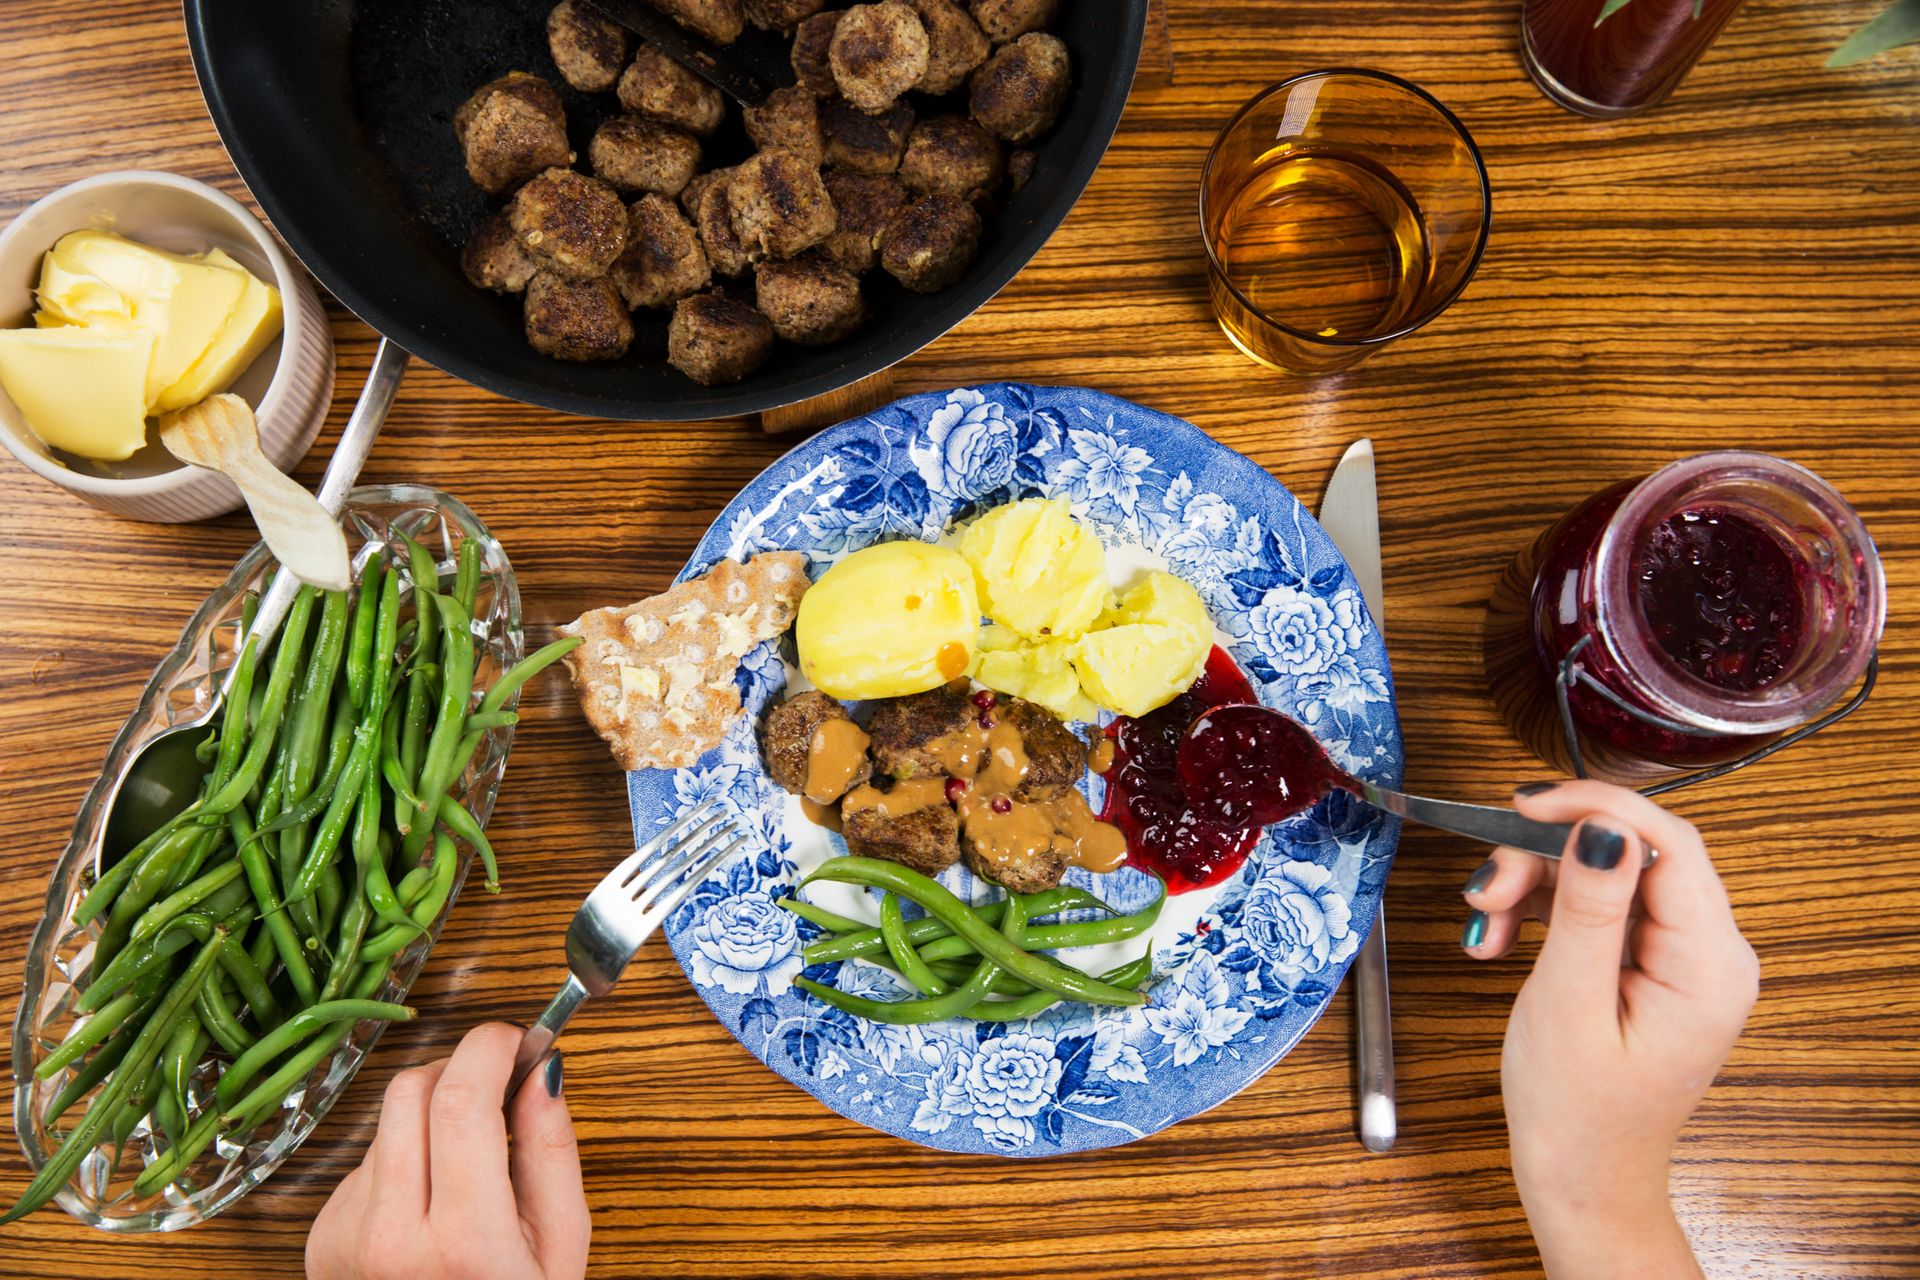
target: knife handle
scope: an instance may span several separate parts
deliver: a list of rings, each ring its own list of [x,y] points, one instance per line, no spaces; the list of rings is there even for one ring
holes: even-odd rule
[[[1397,1117],[1383,901],[1370,931],[1355,961],[1351,976],[1355,997],[1356,1076],[1359,1136],[1365,1148],[1376,1153],[1391,1150],[1397,1138]]]

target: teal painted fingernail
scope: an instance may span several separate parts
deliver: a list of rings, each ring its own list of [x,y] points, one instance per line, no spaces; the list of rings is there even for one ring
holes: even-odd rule
[[[563,1055],[556,1051],[548,1060],[544,1073],[544,1083],[549,1096],[555,1098],[560,1097],[563,1086]]]
[[[1516,796],[1527,797],[1542,794],[1555,788],[1559,784],[1555,782],[1530,782],[1517,787],[1515,791]]]
[[[1495,860],[1490,858],[1483,863],[1470,877],[1463,888],[1466,895],[1475,895],[1484,892],[1498,874],[1499,866]]]
[[[1581,864],[1602,871],[1611,871],[1620,861],[1625,849],[1625,836],[1590,820],[1581,825],[1576,843],[1576,857]]]
[[[1484,943],[1489,922],[1489,915],[1485,911],[1476,910],[1470,913],[1463,930],[1461,944],[1464,949],[1471,950]]]

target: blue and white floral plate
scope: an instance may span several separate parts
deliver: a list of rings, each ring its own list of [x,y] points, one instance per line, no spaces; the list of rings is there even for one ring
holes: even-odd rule
[[[805,820],[793,799],[764,776],[754,734],[760,711],[799,682],[789,636],[749,654],[738,677],[749,714],[694,767],[628,776],[636,838],[644,839],[687,809],[717,797],[759,841],[721,870],[667,924],[669,944],[716,1017],[770,1067],[848,1118],[932,1147],[964,1152],[1037,1157],[1109,1146],[1142,1137],[1226,1101],[1280,1059],[1320,1016],[1371,925],[1399,829],[1339,794],[1269,832],[1241,872],[1219,886],[1171,898],[1152,937],[1151,1004],[1124,1011],[1069,1004],[1022,1024],[874,1025],[825,1006],[793,987],[812,928],[774,905],[810,867],[845,850],[840,838]],[[1002,384],[908,398],[815,436],[772,465],[729,504],[700,543],[682,577],[767,550],[804,550],[815,574],[856,548],[895,538],[940,539],[977,511],[1025,496],[1065,497],[1105,542],[1118,585],[1148,567],[1166,567],[1196,586],[1214,615],[1217,632],[1266,702],[1295,714],[1354,773],[1398,786],[1403,756],[1385,648],[1339,551],[1293,496],[1260,467],[1184,422],[1090,390]],[[807,975],[852,991],[894,999],[906,994],[885,969],[857,962],[819,966]],[[1123,911],[1150,902],[1156,887],[1142,872],[1125,870],[1081,881]],[[832,910],[877,921],[877,903],[852,887],[818,883],[804,892]],[[1071,952],[1072,961],[1096,972],[1138,952],[1139,942]],[[943,878],[961,895],[984,901],[998,892],[957,867]]]

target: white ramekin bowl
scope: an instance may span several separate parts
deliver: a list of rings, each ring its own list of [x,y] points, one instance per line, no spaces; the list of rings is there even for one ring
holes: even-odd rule
[[[260,221],[237,202],[202,182],[163,172],[132,170],[104,173],[66,185],[30,205],[0,233],[0,328],[29,324],[42,255],[64,234],[79,229],[109,230],[162,249],[195,254],[218,246],[281,292],[284,331],[231,387],[254,407],[263,449],[276,466],[289,471],[306,454],[328,413],[334,378],[333,346],[327,320],[312,282]],[[25,466],[97,507],[137,519],[178,523],[203,519],[237,509],[243,500],[232,482],[217,473],[179,463],[154,439],[126,462],[98,463],[51,450],[30,431],[13,402],[0,391],[0,441]]]

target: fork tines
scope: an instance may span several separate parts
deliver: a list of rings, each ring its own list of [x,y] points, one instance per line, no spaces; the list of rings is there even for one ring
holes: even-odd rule
[[[711,802],[693,810],[641,846],[601,882],[588,899],[594,906],[624,914],[639,906],[641,929],[649,934],[715,870],[746,843],[749,837],[732,826],[721,806]]]

